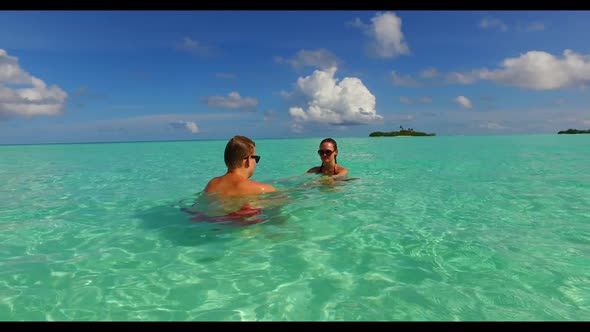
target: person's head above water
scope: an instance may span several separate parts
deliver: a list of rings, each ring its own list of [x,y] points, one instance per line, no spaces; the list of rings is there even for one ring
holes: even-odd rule
[[[337,156],[339,152],[337,142],[332,138],[326,138],[320,142],[319,148],[317,152],[319,156],[322,163],[320,167],[314,167],[309,170],[308,169],[308,173],[320,173],[326,175],[335,175],[344,176],[348,173],[347,169],[341,166],[337,165]]]
[[[254,174],[257,165],[260,160],[260,156],[256,155],[256,145],[252,140],[244,136],[236,135],[228,141],[225,148],[224,155],[224,160],[227,167],[226,174],[211,179],[206,186],[204,191],[207,193],[216,193],[219,197],[223,197],[247,194],[258,194],[271,192],[276,190],[273,186],[266,184],[250,180],[249,179]]]
[[[247,137],[237,135],[228,141],[224,153],[224,160],[229,172],[230,171],[240,168],[245,168],[250,170],[248,177],[253,175],[256,166],[261,157],[256,155],[256,149],[254,141],[253,141]]]
[[[338,163],[336,158],[338,153],[338,149],[337,144],[335,140],[331,138],[326,138],[320,142],[319,149],[317,152],[321,159],[322,163],[330,163],[334,159],[334,163]]]

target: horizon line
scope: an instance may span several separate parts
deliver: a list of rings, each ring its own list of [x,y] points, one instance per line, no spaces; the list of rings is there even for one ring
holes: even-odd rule
[[[138,140],[116,141],[87,141],[65,142],[51,142],[29,143],[0,143],[0,146],[17,146],[40,145],[72,145],[95,144],[112,144],[135,143],[149,143],[172,142],[188,142],[211,141],[226,141],[232,137],[227,138],[210,138],[192,139],[148,140]],[[473,136],[517,136],[540,135],[559,135],[556,133],[522,133],[520,134],[489,134],[485,135],[479,134],[455,134],[430,136],[428,137],[450,137]],[[287,139],[311,139],[321,137],[273,137],[253,138],[251,139],[258,140]],[[372,137],[368,136],[357,136],[339,137],[342,138],[369,138],[374,139],[380,137]]]

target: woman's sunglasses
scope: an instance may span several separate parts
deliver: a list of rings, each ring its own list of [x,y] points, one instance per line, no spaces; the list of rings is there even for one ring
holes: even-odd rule
[[[329,156],[335,151],[329,150],[318,150],[317,152],[320,156],[323,155]]]
[[[257,162],[258,164],[261,157],[257,155],[251,155],[253,156],[249,156],[243,159],[254,158],[256,160],[256,164]]]

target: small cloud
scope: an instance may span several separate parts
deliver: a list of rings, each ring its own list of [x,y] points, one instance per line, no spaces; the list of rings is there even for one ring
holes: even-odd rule
[[[236,75],[232,73],[216,73],[216,78],[223,79],[235,79],[236,77]]]
[[[459,96],[454,99],[454,102],[460,105],[465,108],[470,109],[472,108],[472,104],[470,100],[467,98],[463,96]]]
[[[361,29],[366,30],[370,29],[370,27],[369,25],[362,22],[359,18],[355,18],[354,20],[346,23],[348,25]]]
[[[508,129],[507,127],[503,126],[496,122],[487,122],[483,124],[478,125],[482,128],[493,129],[498,129],[496,130],[503,129]]]
[[[397,71],[392,71],[393,84],[397,86],[414,87],[419,87],[423,85],[420,82],[413,78],[409,75],[399,75],[395,72]]]
[[[208,96],[204,98],[204,102],[210,107],[214,108],[235,109],[239,109],[247,111],[251,111],[255,109],[258,105],[258,100],[252,97],[248,97],[242,98],[238,92],[229,92],[228,97],[220,96]]]
[[[192,133],[198,133],[199,131],[199,129],[195,122],[186,122],[185,127]]]
[[[196,123],[192,121],[182,121],[178,120],[180,121],[174,121],[169,123],[169,125],[175,129],[185,129],[189,131],[194,134],[198,133],[199,129]]]
[[[508,26],[501,20],[496,18],[485,18],[480,21],[479,26],[480,28],[485,29],[492,29],[496,28],[503,32],[505,32],[508,30]]]
[[[288,92],[284,90],[281,90],[279,93],[278,92],[279,96],[285,99],[287,99],[291,98],[294,94],[293,92]]]
[[[413,104],[413,100],[407,97],[402,96],[399,98],[400,102],[407,104]]]
[[[585,125],[590,126],[590,120],[584,120],[583,123]]]
[[[274,118],[275,114],[275,113],[272,109],[268,109],[264,111],[264,121],[269,122],[267,121],[271,121]]]
[[[341,60],[328,50],[321,48],[323,49],[311,50],[302,50],[298,51],[294,57],[290,59],[286,59],[279,56],[275,57],[275,61],[281,64],[286,63],[291,65],[294,69],[298,71],[306,67],[313,67],[321,69],[328,69],[335,66],[339,66],[342,62]]]
[[[480,72],[476,70],[473,70],[475,71],[462,73],[456,72],[451,72],[451,73],[447,75],[447,81],[448,83],[457,84],[470,84],[474,82],[480,78]]]
[[[95,100],[103,100],[107,98],[106,94],[101,93],[97,93],[89,90],[87,86],[81,86],[72,92],[72,94],[71,98],[75,99],[80,98],[85,98]]]
[[[292,123],[291,127],[291,131],[297,133],[302,133],[304,129],[304,127],[299,123]]]
[[[415,119],[415,116],[411,114],[408,114],[404,115],[401,119],[401,121],[407,122],[412,121]]]
[[[86,107],[86,103],[90,101],[103,101],[107,99],[107,95],[102,93],[98,93],[91,91],[85,86],[80,86],[72,92],[65,106],[68,109],[81,109]]]
[[[212,47],[206,46],[202,44],[198,41],[194,40],[187,36],[181,43],[177,44],[177,49],[191,53],[200,56],[204,56],[202,57],[208,56],[212,54],[214,50]]]
[[[72,92],[72,98],[75,97],[82,96],[88,94],[88,88],[84,86],[81,86]]]
[[[436,68],[431,68],[423,71],[422,71],[420,76],[423,78],[429,79],[437,77],[441,74],[440,73]]]
[[[553,104],[558,105],[563,105],[567,103],[567,100],[564,98],[560,98],[556,100],[553,103]]]
[[[525,28],[525,31],[530,32],[544,31],[545,29],[546,28],[544,23],[542,22],[531,22],[527,24]]]
[[[432,103],[432,99],[430,97],[426,96],[422,96],[420,99],[421,102],[424,103]]]
[[[410,54],[410,49],[404,38],[401,27],[402,27],[402,20],[393,12],[387,12],[383,13],[379,12],[371,20],[371,24],[365,24],[357,17],[351,24],[351,25],[361,29],[371,38],[370,49],[372,53],[381,58],[392,58],[398,55],[405,55]]]

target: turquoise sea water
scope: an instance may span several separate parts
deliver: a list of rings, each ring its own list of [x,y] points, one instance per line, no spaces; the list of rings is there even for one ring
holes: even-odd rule
[[[226,141],[0,146],[0,320],[362,320],[590,320],[590,135],[545,135],[533,136],[386,138],[337,138],[340,151],[338,161],[359,179],[334,185],[309,184],[310,177],[300,175],[320,162],[315,152],[321,139],[257,139],[257,151],[262,158],[253,179],[273,183],[285,191],[280,197],[280,206],[263,211],[264,223],[242,227],[190,221],[190,216],[180,210],[198,201],[198,194],[210,178],[224,173],[223,152]]]

